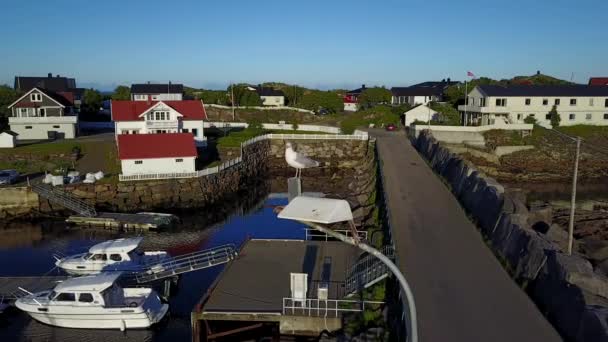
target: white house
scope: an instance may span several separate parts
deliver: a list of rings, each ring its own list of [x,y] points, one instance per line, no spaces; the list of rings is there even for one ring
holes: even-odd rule
[[[14,132],[10,131],[5,131],[0,133],[0,148],[13,148],[16,146],[17,142],[17,138],[18,134]]]
[[[204,146],[206,142],[203,129],[203,121],[207,119],[205,109],[202,101],[196,100],[185,100],[181,101],[111,101],[111,107],[112,119],[115,124],[115,133],[117,137],[121,135],[136,134],[181,133],[191,133],[198,146]]]
[[[264,106],[285,106],[285,96],[283,91],[267,87],[259,86],[254,88],[254,89],[260,97]]]
[[[412,123],[417,120],[427,122],[430,120],[436,119],[438,112],[424,105],[420,105],[415,107],[404,113],[404,123],[407,128]]]
[[[390,89],[392,94],[391,103],[394,105],[408,104],[412,106],[425,105],[429,103],[429,102],[440,101],[442,96],[443,90],[442,88],[426,87],[394,87]]]
[[[458,107],[464,124],[472,126],[489,125],[500,123],[508,124],[523,123],[526,117],[534,117],[538,123],[545,126],[550,125],[550,117],[549,112],[555,107],[561,119],[560,126],[566,126],[583,124],[588,125],[608,125],[608,87],[583,85],[517,85],[511,86],[489,85],[478,85],[468,95],[466,104]]]
[[[20,140],[37,139],[52,139],[56,138],[73,139],[77,134],[78,117],[73,110],[73,103],[67,98],[60,94],[56,93],[40,88],[34,87],[14,102],[7,107],[11,110],[11,116],[8,118],[9,122],[10,130],[18,134]]]
[[[149,174],[186,173],[195,172],[195,160],[197,156],[197,152],[195,144],[190,133],[168,133],[166,134],[119,135],[117,138],[119,158],[121,162],[122,171],[122,175],[127,176],[139,174]]]
[[[358,110],[359,108],[359,98],[361,95],[366,89],[366,87],[364,83],[361,87],[347,92],[343,97],[344,112],[345,111],[349,111],[353,112]]]
[[[144,84],[131,84],[131,100],[136,101],[162,101],[166,100],[179,101],[183,100],[183,84],[173,84],[170,82],[167,84],[152,84],[148,83]]]

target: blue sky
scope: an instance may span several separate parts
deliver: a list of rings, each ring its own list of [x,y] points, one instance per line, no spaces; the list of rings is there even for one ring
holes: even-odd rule
[[[197,87],[223,88],[230,82],[248,82],[281,81],[322,88],[353,87],[361,84],[395,86],[445,78],[465,79],[467,69],[479,76],[499,78],[533,74],[538,70],[557,77],[586,82],[589,76],[608,76],[608,27],[605,20],[608,7],[607,0],[483,0],[319,1],[315,0],[299,1],[178,1],[94,1],[5,1],[1,13],[3,32],[0,47],[0,83],[12,84],[14,75],[45,75],[49,72],[76,77],[78,85],[108,90],[119,84],[150,81],[162,82],[169,80]]]

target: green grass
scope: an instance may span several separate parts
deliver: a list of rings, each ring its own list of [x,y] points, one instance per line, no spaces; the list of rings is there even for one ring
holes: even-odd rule
[[[577,125],[573,126],[566,126],[558,127],[557,130],[571,136],[579,136],[584,139],[592,138],[597,137],[608,137],[608,127],[606,126]]]
[[[73,148],[76,147],[83,148],[81,143],[66,141],[59,141],[57,142],[50,142],[31,144],[32,145],[19,146],[9,150],[0,150],[0,154],[12,154],[29,153],[52,154],[67,154],[71,153]]]
[[[378,106],[372,108],[352,113],[347,115],[341,120],[340,125],[343,133],[350,134],[357,128],[365,128],[372,124],[378,127],[389,124],[399,124],[400,120],[399,114],[394,112],[389,106]]]

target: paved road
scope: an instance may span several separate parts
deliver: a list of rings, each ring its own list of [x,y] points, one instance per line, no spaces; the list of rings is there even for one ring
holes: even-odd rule
[[[376,137],[385,177],[391,226],[398,255],[397,261],[411,286],[415,297],[418,313],[419,338],[420,342],[441,341],[519,341],[561,341],[560,337],[529,298],[510,278],[485,244],[475,226],[470,222],[457,201],[411,145],[402,132],[386,132],[382,130],[371,130],[371,134]]]

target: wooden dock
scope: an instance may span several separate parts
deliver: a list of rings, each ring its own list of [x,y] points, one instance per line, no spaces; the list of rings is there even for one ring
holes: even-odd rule
[[[63,281],[69,277],[66,276],[18,276],[14,277],[0,277],[0,297],[9,300],[13,300],[20,296],[26,294],[18,289],[20,287],[31,292],[36,292],[52,288],[59,282]]]
[[[176,220],[176,216],[168,215],[136,214],[99,212],[96,217],[81,216],[77,215],[69,217],[66,222],[81,226],[87,226],[102,227],[107,229],[126,230],[154,230],[169,226],[172,222]]]

